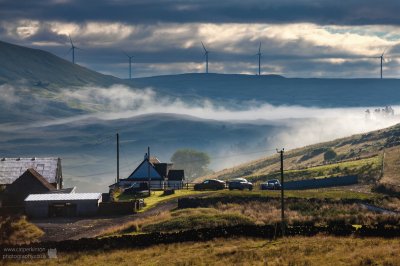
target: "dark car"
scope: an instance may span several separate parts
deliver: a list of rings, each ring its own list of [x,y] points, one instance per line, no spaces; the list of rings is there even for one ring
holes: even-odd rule
[[[279,190],[281,189],[281,185],[278,179],[271,179],[273,180],[269,180],[261,184],[261,190]]]
[[[205,180],[201,183],[199,183],[194,185],[194,190],[220,190],[225,188],[225,182],[221,180],[215,179],[207,179],[209,180]]]
[[[238,189],[238,190],[242,190],[246,189],[251,190],[253,189],[253,184],[245,179],[243,178],[238,178],[228,181],[228,186],[229,190]]]

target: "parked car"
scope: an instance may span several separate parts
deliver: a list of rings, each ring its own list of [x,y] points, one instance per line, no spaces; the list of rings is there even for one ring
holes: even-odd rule
[[[243,178],[238,178],[228,181],[228,186],[229,190],[237,189],[242,190],[246,189],[251,190],[253,189],[253,184],[245,179]]]
[[[281,185],[278,179],[271,179],[273,180],[269,180],[261,184],[261,190],[279,190],[281,189]]]
[[[215,179],[207,179],[209,180],[205,180],[201,183],[195,184],[194,186],[194,190],[220,190],[225,188],[226,186],[225,182],[221,180]]]

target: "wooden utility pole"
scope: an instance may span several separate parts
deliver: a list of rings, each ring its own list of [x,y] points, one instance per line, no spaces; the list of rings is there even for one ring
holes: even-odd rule
[[[281,169],[281,224],[282,236],[284,236],[285,230],[285,225],[284,206],[284,174],[283,161],[283,157],[284,149],[280,150],[277,149],[277,151],[280,155],[280,160],[281,166],[280,171]]]
[[[150,147],[148,147],[147,160],[148,158],[148,191],[150,197],[151,194],[151,184],[150,169]]]
[[[119,133],[116,133],[117,143],[117,179],[116,181],[118,186],[119,182]]]

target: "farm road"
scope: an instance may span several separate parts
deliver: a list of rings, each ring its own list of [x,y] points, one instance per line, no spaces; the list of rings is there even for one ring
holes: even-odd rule
[[[107,228],[119,225],[139,219],[157,215],[162,212],[171,210],[177,207],[177,199],[173,199],[159,204],[147,211],[135,214],[120,216],[116,216],[81,218],[63,218],[41,219],[35,219],[30,221],[33,223],[45,232],[44,236],[39,240],[44,241],[61,241],[70,239],[91,238],[98,235]]]

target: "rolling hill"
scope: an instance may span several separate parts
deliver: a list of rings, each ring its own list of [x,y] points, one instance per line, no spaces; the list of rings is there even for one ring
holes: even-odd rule
[[[260,76],[236,74],[202,74],[190,73],[188,74],[159,76],[143,78],[136,78],[126,82],[132,86],[138,88],[150,87],[161,93],[171,95],[185,99],[196,99],[207,98],[222,102],[237,101],[253,104],[257,102],[266,102],[274,106],[287,105],[307,106],[328,108],[333,107],[360,107],[394,105],[399,104],[400,92],[400,79],[346,79],[290,78],[274,75],[266,75]],[[238,104],[235,108],[242,108]]]
[[[28,86],[51,88],[55,88],[69,86],[82,86],[92,84],[108,86],[122,81],[114,77],[105,75],[99,73],[65,60],[43,50],[33,49],[4,42],[0,41],[0,84],[22,84]]]

